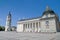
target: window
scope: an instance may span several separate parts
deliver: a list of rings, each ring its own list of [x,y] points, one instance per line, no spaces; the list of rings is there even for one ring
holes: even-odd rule
[[[46,25],[49,25],[49,21],[46,21]]]
[[[48,30],[49,26],[49,21],[46,21],[46,27]]]

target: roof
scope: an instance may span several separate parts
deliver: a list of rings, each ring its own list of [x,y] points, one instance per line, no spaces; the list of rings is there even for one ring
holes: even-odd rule
[[[48,6],[47,5],[45,12],[44,10],[43,15],[48,14],[55,14],[55,12]]]
[[[38,17],[31,18],[25,19],[18,20],[21,21],[30,20],[40,18],[40,16]]]
[[[21,21],[30,20],[40,18],[44,15],[46,14],[50,14],[48,13],[56,15],[53,10],[52,10],[47,6],[45,11],[44,11],[42,16],[40,17],[41,16],[37,17],[25,19],[18,20]]]
[[[50,11],[48,10],[49,11],[45,11],[44,10],[43,15],[48,14],[55,14],[55,12],[51,10]]]

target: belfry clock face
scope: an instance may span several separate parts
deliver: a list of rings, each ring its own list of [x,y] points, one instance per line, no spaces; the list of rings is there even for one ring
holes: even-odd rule
[[[11,20],[11,18],[8,18],[8,20]]]

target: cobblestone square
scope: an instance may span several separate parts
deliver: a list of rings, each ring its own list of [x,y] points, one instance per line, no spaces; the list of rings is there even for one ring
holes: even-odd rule
[[[0,40],[60,40],[60,33],[23,33],[11,32],[0,32]]]

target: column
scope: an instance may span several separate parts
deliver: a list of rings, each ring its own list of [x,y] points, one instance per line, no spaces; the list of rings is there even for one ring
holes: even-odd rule
[[[30,22],[29,24],[29,33],[30,31]]]
[[[27,30],[29,33],[29,22],[27,26],[28,27]]]
[[[39,21],[39,32],[41,32],[41,26]]]
[[[35,33],[36,31],[36,21],[35,23]]]
[[[33,32],[35,32],[35,23],[33,23]]]
[[[33,31],[33,22],[32,24],[32,33]]]
[[[28,28],[28,22],[26,28],[26,33],[28,30],[27,31]]]
[[[27,24],[25,24],[25,33],[27,29]]]
[[[36,28],[37,30],[36,31],[38,32],[38,22],[36,22]]]
[[[38,33],[39,31],[39,21],[38,23]]]
[[[32,23],[30,23],[30,32],[32,32]]]
[[[24,31],[24,23],[23,25],[23,33]]]
[[[27,25],[27,30],[26,30],[28,33],[28,22]]]

